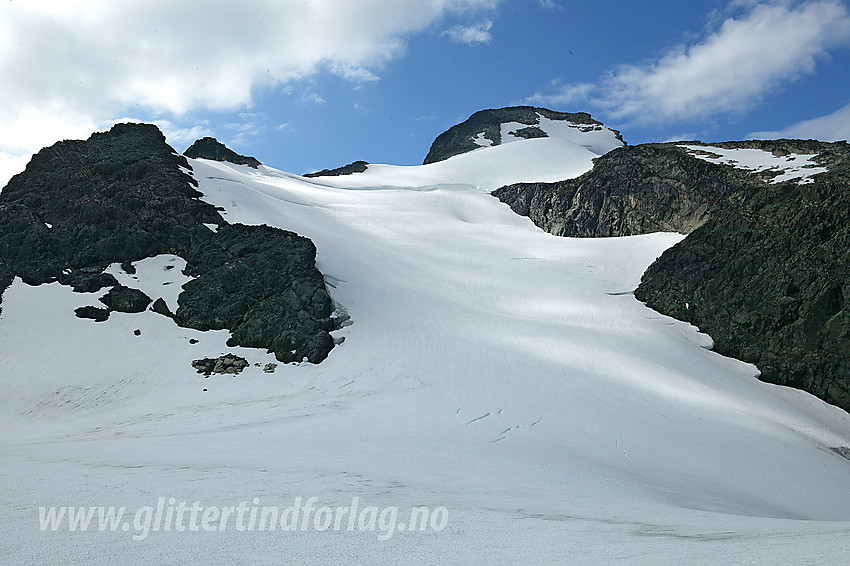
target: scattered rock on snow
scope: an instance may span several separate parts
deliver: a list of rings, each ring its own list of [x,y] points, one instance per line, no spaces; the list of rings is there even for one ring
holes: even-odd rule
[[[79,318],[91,319],[97,322],[105,322],[109,317],[110,311],[107,309],[91,306],[86,306],[75,309],[75,315]]]
[[[208,376],[214,373],[219,374],[237,374],[244,370],[249,364],[247,360],[233,354],[226,354],[217,358],[206,358],[192,361],[192,366],[201,374]]]
[[[850,447],[843,446],[841,447],[833,447],[830,449],[845,458],[849,460],[850,460]]]
[[[170,318],[174,318],[174,314],[170,310],[166,303],[162,298],[158,298],[150,307],[150,310],[154,312]]]

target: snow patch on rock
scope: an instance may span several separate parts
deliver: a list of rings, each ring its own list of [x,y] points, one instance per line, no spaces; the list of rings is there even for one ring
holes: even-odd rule
[[[730,149],[707,145],[693,145],[683,144],[678,146],[685,149],[693,156],[712,163],[731,165],[736,168],[756,172],[776,173],[770,182],[775,184],[796,179],[799,184],[805,184],[814,182],[813,177],[818,174],[828,172],[827,168],[820,165],[814,161],[816,154],[800,154],[776,155],[765,150],[750,148],[738,148]]]

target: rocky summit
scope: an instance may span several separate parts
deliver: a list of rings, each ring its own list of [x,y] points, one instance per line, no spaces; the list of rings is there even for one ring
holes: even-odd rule
[[[493,194],[545,230],[557,235],[582,237],[625,236],[670,230],[690,235],[650,265],[634,295],[660,312],[692,323],[712,337],[717,352],[757,364],[763,381],[800,388],[850,412],[850,255],[850,147],[846,142],[828,143],[807,140],[735,141],[709,145],[698,143],[650,144],[619,148],[597,159],[592,170],[581,177],[556,183],[517,184],[502,187]],[[801,166],[797,177],[783,180],[783,165],[802,155],[811,156],[812,163]],[[767,163],[775,161],[781,165],[742,167],[745,158],[755,155]],[[732,156],[725,162],[720,158],[729,151]]]
[[[549,109],[529,106],[517,106],[503,108],[482,110],[475,113],[463,122],[452,127],[438,136],[433,143],[423,164],[433,163],[486,146],[500,145],[502,141],[502,126],[508,124],[512,126],[508,133],[513,137],[525,139],[548,137],[548,133],[540,126],[541,118],[569,123],[586,130],[601,129],[604,124],[592,118],[588,113],[569,113],[553,111]],[[623,141],[618,132],[614,131],[618,138]]]
[[[93,134],[87,141],[63,141],[44,149],[34,156],[24,172],[13,177],[0,195],[0,293],[18,277],[31,286],[57,281],[79,292],[92,292],[109,287],[100,307],[84,306],[77,310],[77,316],[104,321],[112,311],[137,312],[149,308],[173,319],[178,325],[200,330],[225,329],[233,332],[228,344],[264,348],[273,351],[279,361],[322,361],[333,347],[331,314],[334,307],[315,263],[316,249],[310,240],[281,229],[228,223],[213,206],[200,200],[188,161],[168,146],[162,133],[153,125],[120,123],[107,132]],[[141,291],[123,286],[104,269],[117,262],[129,273],[133,262],[161,254],[174,254],[186,260],[185,274],[194,278],[184,285],[177,311],[172,314],[161,300],[154,303]]]
[[[211,160],[228,162],[240,165],[247,165],[256,169],[261,165],[260,161],[253,157],[238,154],[230,149],[213,137],[204,137],[195,141],[184,153],[185,156],[191,158],[202,158]]]

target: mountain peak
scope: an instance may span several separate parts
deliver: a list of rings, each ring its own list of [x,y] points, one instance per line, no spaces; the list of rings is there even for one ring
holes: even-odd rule
[[[476,112],[463,122],[454,126],[437,137],[431,147],[424,164],[432,163],[444,160],[450,157],[485,147],[526,139],[563,136],[563,125],[580,132],[609,130],[616,141],[626,144],[618,131],[609,129],[585,112],[571,113],[555,111],[545,108],[529,106],[515,106],[496,109],[487,109]]]
[[[211,160],[228,162],[240,165],[247,165],[255,169],[262,165],[260,161],[253,157],[238,154],[213,137],[204,137],[195,141],[184,153],[185,156],[191,158],[202,158]]]

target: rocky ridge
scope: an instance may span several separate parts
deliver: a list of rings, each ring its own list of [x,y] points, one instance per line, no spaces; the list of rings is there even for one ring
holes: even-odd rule
[[[321,274],[315,267],[315,248],[310,240],[289,232],[265,226],[230,225],[212,205],[201,201],[186,158],[177,155],[154,125],[120,123],[107,132],[93,134],[87,141],[62,141],[35,154],[24,172],[13,177],[0,195],[0,294],[18,277],[31,286],[56,281],[85,293],[112,288],[101,300],[105,308],[91,307],[78,310],[77,315],[103,321],[112,310],[135,312],[146,309],[152,300],[141,292],[122,286],[104,270],[112,263],[120,263],[129,273],[132,262],[161,254],[176,254],[187,261],[186,274],[195,278],[184,285],[177,312],[171,314],[165,304],[157,300],[150,309],[173,318],[178,325],[201,330],[226,329],[232,332],[228,345],[267,348],[281,362],[324,360],[334,344],[329,332],[335,328],[334,307]]]
[[[505,186],[493,192],[495,196],[548,232],[559,236],[578,237],[626,236],[661,231],[691,232],[706,222],[715,210],[735,205],[743,192],[754,190],[759,182],[744,171],[699,160],[674,144],[647,144],[619,148],[597,159],[591,171],[577,178],[553,183],[522,183]]]
[[[330,169],[324,169],[320,171],[304,174],[303,177],[312,178],[327,176],[339,176],[348,175],[365,172],[369,164],[368,162],[359,160],[341,167]]]

